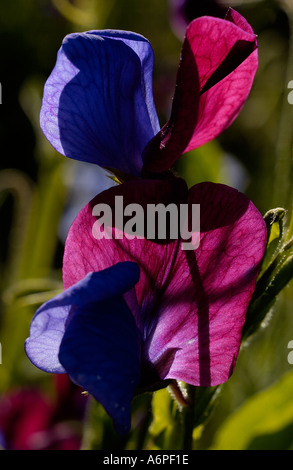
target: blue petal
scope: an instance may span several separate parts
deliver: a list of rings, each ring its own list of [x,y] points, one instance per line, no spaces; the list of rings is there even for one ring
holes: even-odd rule
[[[46,302],[36,313],[31,323],[30,331],[30,335],[25,342],[25,350],[27,355],[33,364],[40,369],[46,372],[53,373],[64,373],[66,372],[60,363],[58,357],[58,353],[62,338],[65,331],[65,324],[70,312],[71,307],[67,305],[59,307],[57,306],[51,308]]]
[[[148,41],[140,35],[118,31],[105,30],[73,34],[66,36],[58,53],[56,65],[45,85],[40,121],[43,132],[57,151],[71,158],[97,164],[107,168],[115,168],[134,175],[139,175],[142,167],[142,150],[150,139],[158,132],[160,128],[153,100],[152,87],[153,51]]]
[[[115,265],[100,272],[90,273],[83,279],[71,287],[47,302],[39,308],[32,319],[29,338],[25,342],[25,347],[26,353],[33,364],[44,371],[52,373],[62,373],[66,372],[60,362],[58,357],[60,346],[69,318],[74,312],[76,308],[95,302],[103,301],[114,296],[120,296],[129,290],[135,285],[139,278],[139,267],[135,263],[129,262],[123,262]]]
[[[125,44],[133,49],[140,59],[142,68],[141,83],[143,93],[154,135],[160,130],[160,126],[154,102],[153,93],[153,88],[152,84],[153,80],[153,74],[154,56],[152,48],[148,40],[142,36],[133,32],[109,30],[105,30],[101,33],[103,37],[108,37],[113,39],[122,40]],[[100,34],[96,31],[89,31],[89,34]]]
[[[72,381],[84,388],[100,402],[108,413],[113,418],[116,429],[120,434],[130,431],[131,415],[131,401],[140,379],[140,342],[139,333],[133,316],[122,297],[117,297],[104,301],[87,305],[76,310],[67,327],[60,348],[59,359],[69,375]]]

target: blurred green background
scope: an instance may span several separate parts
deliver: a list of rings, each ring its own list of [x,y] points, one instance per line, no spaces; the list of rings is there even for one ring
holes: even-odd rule
[[[99,169],[89,188],[88,179],[76,181],[76,164],[57,154],[46,141],[39,128],[38,121],[43,86],[55,63],[57,51],[65,34],[92,29],[119,29],[136,31],[149,39],[155,52],[154,93],[158,114],[162,125],[168,120],[182,41],[181,32],[174,28],[168,0],[32,0],[7,2],[0,0],[0,80],[2,87],[2,101],[0,108],[1,169],[0,174],[0,248],[1,284],[0,341],[2,345],[0,371],[0,391],[3,398],[11,391],[29,387],[37,388],[49,396],[53,393],[50,379],[31,365],[25,356],[23,343],[28,334],[30,320],[38,305],[61,289],[61,268],[64,238],[69,223],[65,216],[69,210],[71,219],[89,198],[111,183]],[[229,184],[246,193],[263,214],[273,207],[284,206],[291,218],[293,106],[288,103],[288,83],[293,77],[290,24],[291,1],[264,0],[225,2],[245,16],[258,36],[259,50],[259,68],[251,94],[238,118],[217,140],[181,158],[175,169],[191,184],[201,181],[213,181]],[[222,388],[214,410],[205,427],[194,432],[194,448],[245,449],[293,449],[293,416],[292,381],[293,367],[288,361],[288,344],[293,338],[293,306],[292,283],[289,283],[278,299],[265,324],[241,351],[234,375]],[[173,424],[166,390],[158,393],[155,405],[163,416],[140,446],[160,446],[158,436]],[[112,437],[111,445],[103,437],[96,446],[132,447],[130,442]],[[205,0],[192,2],[204,8]],[[106,420],[102,412],[97,419]]]

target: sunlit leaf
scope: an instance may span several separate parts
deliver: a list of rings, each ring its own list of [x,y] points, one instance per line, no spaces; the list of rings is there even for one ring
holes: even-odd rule
[[[173,420],[171,412],[172,404],[172,399],[167,389],[162,389],[153,394],[152,406],[153,414],[154,418],[149,430],[153,436],[157,436],[169,426],[173,424]]]
[[[267,389],[254,395],[249,399],[233,414],[226,420],[217,432],[212,449],[219,450],[241,450],[256,449],[260,450],[267,449],[287,449],[292,444],[293,440],[292,427],[293,429],[293,403],[292,399],[293,379],[293,372],[289,372],[282,377],[279,381]]]

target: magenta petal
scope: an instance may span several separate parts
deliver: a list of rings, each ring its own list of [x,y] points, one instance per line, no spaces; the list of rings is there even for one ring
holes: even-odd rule
[[[177,85],[170,119],[160,132],[148,144],[143,154],[145,170],[153,172],[163,171],[172,166],[181,154],[196,148],[215,138],[233,122],[242,108],[250,92],[255,74],[258,66],[258,59],[256,38],[246,20],[231,9],[227,15],[227,19],[221,19],[210,17],[203,17],[196,19],[188,26],[182,50],[182,58],[178,71]]]
[[[266,228],[262,216],[247,198],[236,190],[223,185],[204,183],[195,186],[190,190],[189,199],[185,183],[179,179],[130,181],[102,193],[82,210],[71,227],[66,244],[63,269],[65,288],[70,286],[91,271],[99,271],[119,261],[135,261],[140,267],[140,280],[124,297],[134,316],[142,337],[142,381],[144,385],[155,379],[159,380],[178,379],[194,385],[215,385],[226,381],[233,371],[240,346],[241,333],[248,305],[252,295],[266,244]],[[125,206],[133,201],[145,208],[147,204],[162,203],[166,205],[173,202],[178,205],[183,203],[200,204],[201,216],[201,239],[199,247],[194,250],[183,250],[181,240],[148,240],[143,235],[136,239],[96,239],[93,235],[93,227],[98,218],[93,215],[93,208],[99,203],[107,203],[113,208],[116,195],[123,195]]]
[[[238,12],[231,8],[229,8],[226,13],[225,17],[225,21],[226,20],[230,21],[248,33],[254,35],[254,32],[251,26],[242,15],[241,16]]]
[[[127,294],[127,302],[142,329],[146,329],[146,322],[152,322],[151,316],[154,314],[153,303],[156,299],[157,294],[168,278],[175,254],[178,250],[179,243],[178,239],[160,243],[144,238],[128,239],[124,234],[122,239],[115,238],[98,240],[93,235],[93,228],[97,218],[92,215],[93,209],[97,204],[107,204],[113,208],[113,226],[115,226],[115,196],[123,196],[123,207],[134,202],[146,209],[146,204],[162,204],[167,205],[171,203],[179,204],[187,201],[188,193],[187,187],[184,181],[180,179],[162,181],[158,180],[143,180],[130,181],[105,191],[100,194],[79,213],[70,230],[66,241],[63,266],[63,280],[66,288],[74,284],[85,276],[88,272],[97,271],[107,268],[120,261],[135,261],[140,267],[140,279],[135,288]],[[118,215],[124,211],[117,208]]]
[[[170,277],[170,281],[157,314],[157,324],[147,347],[150,361],[158,366],[161,378],[182,380],[190,384],[204,386],[215,385],[225,382],[233,372],[240,347],[241,333],[250,299],[254,290],[257,276],[266,245],[266,226],[260,213],[244,195],[227,186],[210,183],[203,183],[193,187],[190,191],[189,203],[201,205],[201,239],[199,247],[194,251],[179,251]],[[166,374],[166,365],[161,358],[168,356],[169,350],[169,357],[173,356]]]

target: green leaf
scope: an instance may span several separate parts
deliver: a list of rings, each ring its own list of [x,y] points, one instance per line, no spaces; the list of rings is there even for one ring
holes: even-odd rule
[[[212,449],[215,450],[246,450],[253,449],[262,450],[269,449],[273,450],[284,449],[289,449],[293,443],[293,402],[292,398],[293,382],[293,372],[289,371],[279,381],[271,386],[267,389],[254,395],[245,402],[234,414],[230,415],[217,432]]]
[[[166,388],[156,391],[153,395],[152,403],[153,417],[154,417],[149,430],[150,434],[154,436],[158,436],[162,432],[169,426],[172,426],[173,422],[172,411],[172,399],[169,393]]]
[[[152,438],[152,443],[147,447],[152,450],[158,449],[167,450],[174,450],[182,448],[182,436],[183,438],[182,421],[178,405],[171,395],[167,388],[164,388],[153,393],[152,408],[153,420],[149,429],[149,433]]]

